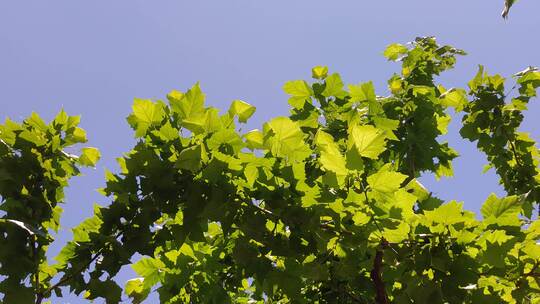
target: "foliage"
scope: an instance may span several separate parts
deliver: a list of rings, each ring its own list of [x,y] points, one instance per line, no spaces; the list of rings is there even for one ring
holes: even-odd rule
[[[85,131],[78,127],[80,116],[69,116],[62,110],[50,124],[46,124],[35,112],[21,124],[8,119],[0,127],[0,249],[0,294],[4,294],[3,303],[29,303],[43,296],[51,284],[51,278],[57,274],[58,268],[49,265],[45,254],[48,246],[53,240],[51,231],[58,232],[62,210],[59,204],[64,202],[64,189],[68,184],[68,179],[79,174],[78,165],[94,166],[100,156],[99,151],[94,148],[83,148],[80,156],[69,154],[64,151],[74,145],[87,141]]]
[[[95,207],[95,214],[73,230],[73,239],[62,249],[49,276],[38,275],[39,287],[25,287],[27,296],[16,303],[32,303],[32,291],[47,298],[52,290],[60,294],[62,286],[89,299],[104,298],[108,304],[121,302],[123,293],[138,304],[156,289],[162,303],[476,303],[534,303],[539,302],[540,226],[532,214],[540,198],[539,151],[533,140],[518,131],[526,106],[540,85],[540,72],[531,68],[515,75],[517,93],[512,96],[504,91],[505,78],[485,74],[483,67],[469,84],[469,90],[445,88],[436,82],[436,77],[452,67],[463,52],[450,46],[439,46],[433,37],[417,38],[411,45],[389,45],[384,54],[389,60],[402,62],[401,72],[389,78],[390,96],[377,96],[371,82],[345,86],[339,74],[329,74],[326,66],[312,69],[313,84],[299,79],[285,83],[284,90],[290,95],[291,115],[270,120],[259,130],[240,132],[237,125],[248,120],[256,108],[237,99],[225,114],[205,105],[205,96],[197,83],[186,92],[172,91],[164,101],[135,100],[128,122],[135,132],[137,145],[117,161],[122,169],[117,173],[106,172],[106,187],[100,191],[113,201],[108,207]],[[444,202],[434,196],[416,179],[422,174],[452,176],[452,161],[459,154],[440,139],[450,122],[449,107],[464,114],[461,136],[476,143],[500,177],[509,197],[488,196],[481,210],[482,220],[455,201]],[[76,159],[61,153],[63,146],[58,144],[56,154],[35,154],[10,141],[10,122],[0,129],[2,174],[26,186],[26,196],[35,200],[43,190],[61,189],[67,177],[76,174]],[[0,250],[0,262],[8,280],[28,281],[36,264],[30,259],[26,271],[5,272],[8,255],[31,251],[32,243],[28,237],[35,227],[45,234],[47,226],[34,218],[9,212],[4,218],[19,221],[4,225],[20,247]],[[72,168],[59,185],[36,184],[34,171],[9,170],[5,163],[15,158],[17,165],[36,163],[45,171],[45,156]],[[3,186],[2,199],[3,210],[24,193],[23,187]],[[139,276],[120,287],[113,279],[123,265],[130,265]],[[15,133],[22,143],[24,130],[33,135],[41,132],[27,120]],[[77,162],[91,166],[97,158],[85,149]],[[68,128],[61,132],[38,142],[52,148],[55,135],[69,137]],[[0,289],[5,299],[16,296],[13,285]],[[132,264],[134,255],[142,258]],[[51,287],[50,277],[57,277]]]

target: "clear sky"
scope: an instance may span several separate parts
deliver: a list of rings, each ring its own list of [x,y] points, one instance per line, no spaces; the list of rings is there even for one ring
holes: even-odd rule
[[[105,206],[109,201],[94,190],[103,186],[104,168],[116,170],[115,158],[130,150],[135,140],[125,120],[134,97],[162,99],[172,89],[185,90],[198,80],[207,95],[207,104],[226,110],[232,99],[243,99],[259,108],[247,126],[256,128],[269,118],[288,113],[287,97],[280,89],[286,80],[309,79],[311,66],[327,65],[332,72],[339,72],[347,83],[374,80],[379,95],[387,94],[386,81],[399,65],[385,61],[382,55],[385,46],[394,42],[406,43],[418,36],[435,35],[440,43],[450,44],[467,51],[469,55],[459,59],[456,68],[440,79],[446,87],[463,86],[474,76],[478,64],[484,64],[488,71],[508,76],[530,65],[540,66],[540,1],[522,0],[513,7],[508,22],[499,17],[504,0],[465,0],[443,1],[421,0],[399,1],[380,0],[376,1],[346,0],[331,1],[309,0],[287,0],[259,1],[237,0],[217,1],[143,0],[43,1],[0,1],[0,117],[21,120],[33,111],[50,120],[62,107],[71,115],[82,114],[82,127],[87,130],[91,145],[101,149],[103,158],[96,169],[84,170],[84,176],[74,178],[68,191],[62,230],[52,250],[55,254],[71,234],[69,229],[91,214],[93,201]],[[421,180],[442,199],[464,201],[466,208],[477,211],[490,192],[503,193],[493,172],[481,173],[486,158],[471,144],[458,138],[459,121],[454,121],[447,139],[462,155],[454,164],[456,177],[437,182],[429,176]],[[531,132],[534,139],[540,140],[540,99],[532,100],[522,131]],[[54,303],[83,303],[75,297],[67,297]],[[119,279],[122,283],[134,274],[125,269]],[[154,296],[148,303],[158,302]]]

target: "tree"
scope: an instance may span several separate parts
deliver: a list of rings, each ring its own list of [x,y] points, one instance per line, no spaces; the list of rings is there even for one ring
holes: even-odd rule
[[[121,169],[119,173],[106,172],[106,188],[99,190],[113,201],[107,207],[95,206],[94,215],[73,229],[73,239],[61,251],[53,265],[46,262],[46,248],[53,236],[48,232],[58,228],[62,190],[79,165],[94,165],[100,156],[95,148],[83,148],[80,157],[63,152],[64,147],[87,141],[84,131],[76,126],[80,118],[67,116],[63,111],[47,126],[35,113],[21,124],[8,120],[0,128],[0,188],[2,216],[0,240],[0,293],[5,303],[40,303],[54,293],[60,296],[64,286],[88,299],[104,298],[107,303],[120,303],[123,293],[138,304],[156,289],[162,303],[513,303],[535,303],[539,302],[540,224],[533,212],[540,200],[540,153],[533,140],[518,130],[526,106],[540,85],[540,73],[533,67],[514,75],[516,93],[505,93],[503,76],[487,74],[481,66],[467,89],[445,89],[434,78],[455,65],[456,57],[466,53],[451,46],[439,46],[433,37],[423,37],[406,46],[393,43],[383,53],[389,60],[401,62],[401,72],[388,79],[390,96],[376,96],[372,82],[345,86],[338,73],[330,74],[325,66],[312,69],[313,84],[302,80],[288,81],[283,88],[290,95],[291,115],[266,121],[262,129],[241,133],[236,126],[246,122],[256,109],[242,100],[234,100],[226,113],[204,105],[205,97],[197,83],[186,92],[172,91],[166,101],[136,100],[128,120],[138,141],[134,148],[118,160]],[[463,114],[461,136],[477,144],[499,176],[508,196],[490,195],[481,208],[481,219],[455,201],[445,202],[435,197],[417,179],[421,174],[452,175],[452,161],[459,154],[440,139],[450,120],[449,108]],[[130,264],[140,277],[129,280],[122,290],[113,279],[122,266]],[[132,264],[134,254],[143,256]]]

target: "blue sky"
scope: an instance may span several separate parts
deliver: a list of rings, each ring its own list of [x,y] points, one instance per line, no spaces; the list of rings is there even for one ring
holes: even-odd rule
[[[385,61],[382,55],[385,46],[394,42],[406,43],[418,36],[435,35],[440,43],[450,44],[467,51],[469,55],[460,59],[455,69],[440,78],[446,87],[463,86],[475,74],[478,64],[484,64],[488,71],[508,76],[530,65],[540,66],[540,34],[540,1],[521,0],[512,8],[508,22],[499,17],[503,0],[407,1],[368,1],[350,0],[330,1],[308,0],[240,1],[187,1],[97,0],[84,2],[71,0],[43,1],[0,1],[0,117],[21,120],[33,111],[50,120],[62,107],[71,115],[82,114],[82,127],[87,130],[91,145],[101,149],[103,158],[96,169],[84,170],[84,176],[73,179],[68,191],[62,230],[52,251],[58,253],[59,245],[71,237],[69,228],[91,215],[93,202],[107,205],[108,200],[94,191],[103,185],[104,168],[116,170],[115,158],[130,150],[135,140],[125,120],[134,97],[162,99],[172,89],[184,90],[199,80],[208,98],[206,103],[225,110],[233,99],[243,99],[259,108],[247,127],[256,128],[269,118],[288,113],[287,98],[280,88],[286,80],[309,78],[311,66],[327,65],[332,72],[339,72],[347,83],[374,80],[379,95],[387,94],[386,81],[399,65]],[[441,198],[463,200],[467,209],[477,210],[490,192],[503,193],[493,173],[480,174],[486,159],[471,144],[458,138],[459,121],[454,121],[447,139],[462,155],[455,163],[455,177],[437,182],[431,177],[422,178],[423,182]],[[539,100],[533,100],[522,128],[536,140],[540,139]],[[77,297],[67,297],[56,303],[78,303]],[[126,269],[118,280],[124,281],[132,275]]]

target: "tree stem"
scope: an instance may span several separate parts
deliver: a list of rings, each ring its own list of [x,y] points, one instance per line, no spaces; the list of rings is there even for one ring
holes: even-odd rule
[[[378,304],[389,304],[384,284],[381,277],[383,264],[383,252],[382,248],[378,248],[375,256],[373,264],[373,268],[371,271],[370,276],[373,282],[375,289],[376,295],[375,302]]]
[[[38,253],[39,255],[39,245],[37,241],[37,236],[34,234],[32,238],[32,253],[34,260],[35,265],[34,280],[34,286],[36,297],[36,304],[40,304],[42,301],[43,296],[40,290],[39,266],[40,263]]]

